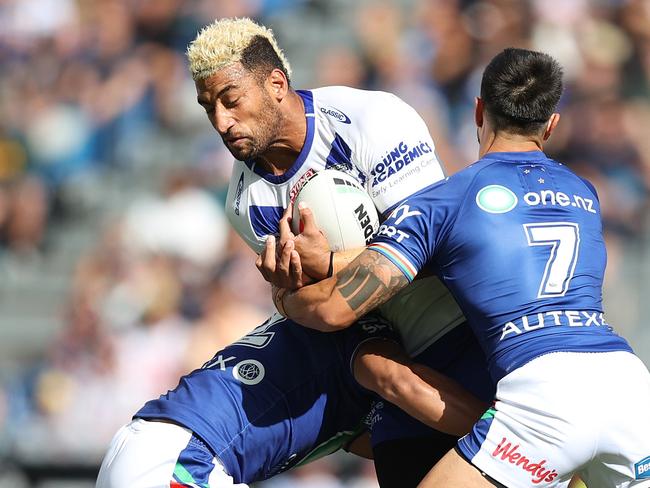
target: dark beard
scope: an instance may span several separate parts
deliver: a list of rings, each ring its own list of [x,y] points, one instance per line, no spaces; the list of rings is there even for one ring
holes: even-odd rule
[[[265,91],[263,103],[259,111],[257,131],[245,140],[245,145],[240,148],[233,148],[226,144],[228,149],[235,158],[240,161],[254,160],[265,153],[269,148],[273,141],[277,139],[282,125],[282,115],[278,107],[274,105],[269,95]]]

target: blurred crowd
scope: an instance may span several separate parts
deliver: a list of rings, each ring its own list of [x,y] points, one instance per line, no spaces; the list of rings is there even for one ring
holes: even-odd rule
[[[254,268],[254,254],[229,230],[222,208],[232,160],[195,101],[194,87],[185,67],[184,50],[200,27],[219,17],[250,16],[273,27],[297,74],[292,84],[299,88],[339,84],[394,92],[414,106],[428,123],[441,159],[452,173],[476,159],[476,138],[472,114],[483,68],[495,53],[510,45],[548,51],[564,65],[566,89],[561,104],[562,120],[546,151],[592,181],[599,192],[609,249],[608,289],[627,295],[622,271],[629,246],[646,249],[650,181],[650,0],[385,0],[354,2],[335,0],[0,0],[0,259],[47,259],[53,245],[49,237],[59,225],[85,225],[92,219],[95,244],[76,258],[61,319],[62,327],[39,358],[28,358],[13,375],[0,375],[0,456],[24,463],[97,463],[113,433],[143,402],[174,386],[179,376],[208,360],[214,352],[261,323],[271,310],[267,288]],[[270,486],[375,486],[372,467],[336,457],[264,484]],[[118,202],[107,197],[116,180],[121,185]],[[625,327],[633,332],[641,319],[632,313]]]

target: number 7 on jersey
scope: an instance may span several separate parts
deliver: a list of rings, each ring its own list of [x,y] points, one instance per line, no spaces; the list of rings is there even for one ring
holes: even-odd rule
[[[570,281],[573,276],[577,262],[580,238],[579,237],[579,224],[567,222],[551,222],[547,223],[531,223],[523,225],[529,246],[550,246],[550,255],[547,261],[538,292],[537,298],[543,298],[564,296],[568,290]]]

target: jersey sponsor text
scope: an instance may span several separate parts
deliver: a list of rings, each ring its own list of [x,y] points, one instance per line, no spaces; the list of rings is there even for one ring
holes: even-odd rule
[[[538,462],[534,462],[530,459],[518,451],[520,447],[518,443],[514,445],[504,437],[492,454],[493,457],[498,457],[502,460],[519,467],[525,471],[530,473],[533,484],[539,484],[543,482],[551,482],[559,475],[555,469],[550,469],[545,467],[546,462],[545,458]]]
[[[412,162],[426,154],[432,153],[433,150],[428,142],[418,142],[412,147],[402,141],[385,155],[381,162],[377,163],[371,170],[371,174],[373,177],[372,187],[376,186],[400,171]]]
[[[362,202],[354,211],[354,212],[357,217],[359,224],[363,230],[366,241],[366,245],[369,244],[372,239],[374,234],[374,230],[372,225],[372,221]]]
[[[533,315],[523,316],[516,320],[507,322],[504,326],[502,330],[501,340],[512,334],[518,335],[528,331],[534,330],[549,326],[570,326],[568,327],[608,326],[601,312],[587,311],[567,311],[557,311],[541,312]]]
[[[563,192],[550,190],[545,189],[537,192],[528,192],[523,196],[523,200],[527,205],[532,206],[546,205],[566,207],[571,206],[594,214],[598,212],[594,208],[594,203],[593,199],[577,195],[569,195]]]

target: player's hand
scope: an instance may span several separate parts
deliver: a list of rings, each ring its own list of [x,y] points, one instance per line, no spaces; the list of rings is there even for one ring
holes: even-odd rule
[[[269,236],[266,241],[265,248],[256,260],[256,266],[266,281],[279,288],[294,290],[303,286],[304,282],[300,257],[294,248],[294,240],[289,240],[281,248],[277,244],[275,236]]]
[[[328,277],[330,258],[330,248],[326,238],[317,226],[312,212],[302,201],[299,207],[299,211],[302,224],[302,232],[294,238],[294,245],[300,257],[302,268],[304,273],[317,280],[321,280]]]
[[[290,240],[293,241],[296,237],[291,228],[290,223],[292,219],[293,207],[293,203],[289,203],[288,207],[285,210],[279,222],[279,232],[280,244],[281,248],[285,246]]]

